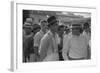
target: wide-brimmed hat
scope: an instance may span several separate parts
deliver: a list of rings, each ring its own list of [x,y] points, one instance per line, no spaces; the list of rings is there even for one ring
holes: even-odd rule
[[[31,28],[32,27],[30,23],[25,22],[23,26],[23,28]]]
[[[26,18],[26,22],[28,23],[32,22],[32,18]]]
[[[47,19],[48,25],[49,26],[57,22],[58,22],[57,17],[55,16],[51,16]]]

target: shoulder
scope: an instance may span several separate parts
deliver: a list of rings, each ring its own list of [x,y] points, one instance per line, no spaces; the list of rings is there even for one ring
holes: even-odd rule
[[[89,38],[88,40],[87,36],[83,35],[81,35],[81,39],[87,43],[89,42]]]
[[[46,33],[41,40],[44,41],[49,41],[50,39],[50,37],[48,33]]]
[[[41,34],[40,31],[36,33],[35,36],[37,36]]]
[[[83,35],[80,35],[81,38],[86,39],[87,39],[87,36],[82,34]]]
[[[71,35],[70,37],[67,33],[65,36],[64,34],[64,41],[68,41],[71,37]]]
[[[68,36],[68,35],[64,37],[64,42],[65,46],[66,44],[70,43],[71,39],[72,41],[72,36]]]
[[[40,31],[38,32],[34,35],[34,38],[39,38],[41,34]]]

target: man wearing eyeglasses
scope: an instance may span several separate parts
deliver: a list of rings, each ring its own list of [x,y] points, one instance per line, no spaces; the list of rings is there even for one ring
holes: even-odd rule
[[[63,56],[64,60],[82,60],[87,59],[88,54],[87,50],[88,52],[88,44],[89,46],[87,38],[82,35],[82,31],[81,24],[73,24],[72,27],[72,36],[68,38],[63,47]]]

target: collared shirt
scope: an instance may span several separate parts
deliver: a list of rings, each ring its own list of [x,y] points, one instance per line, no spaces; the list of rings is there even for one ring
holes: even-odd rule
[[[63,45],[66,45],[66,41],[72,37],[72,33],[68,33],[70,34],[64,34],[63,41]]]
[[[41,40],[40,47],[39,46],[40,52],[41,61],[42,60],[46,59],[44,60],[48,59],[49,61],[51,57],[51,61],[52,60],[56,60],[57,57],[54,59],[54,56],[52,54],[57,52],[58,50],[57,41],[57,37],[56,39],[57,35],[53,36],[54,35],[50,32],[52,31],[48,31]],[[56,56],[58,55],[54,55]],[[51,55],[52,55],[53,56],[51,56]]]
[[[61,40],[61,39],[57,34],[57,44],[60,44]]]
[[[34,46],[39,47],[40,46],[40,42],[42,38],[44,35],[43,31],[41,29],[39,32],[38,31],[34,37]]]
[[[74,58],[84,58],[82,57],[86,58],[87,56],[87,50],[88,42],[87,38],[82,35],[78,36],[80,37],[73,36],[66,40],[64,41],[66,41],[64,45],[63,46],[63,56],[65,60],[68,59],[67,54],[71,57]]]
[[[85,30],[82,35],[86,37],[88,41],[90,49],[89,47],[90,50],[91,48],[91,37],[90,33],[86,33]]]

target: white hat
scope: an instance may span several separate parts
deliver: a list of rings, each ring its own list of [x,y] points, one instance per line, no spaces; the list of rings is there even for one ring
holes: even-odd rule
[[[26,22],[29,23],[27,22],[32,22],[32,18],[26,18]]]

